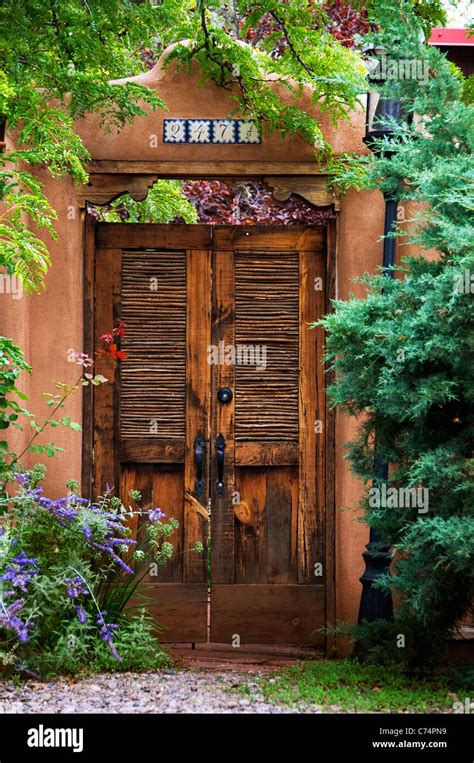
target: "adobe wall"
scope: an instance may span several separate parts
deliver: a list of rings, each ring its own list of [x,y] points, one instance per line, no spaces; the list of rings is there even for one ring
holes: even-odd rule
[[[82,349],[82,315],[83,281],[82,221],[71,180],[53,180],[40,170],[38,175],[58,216],[56,227],[58,240],[52,242],[48,234],[43,235],[52,257],[52,266],[46,278],[46,290],[37,296],[26,296],[16,301],[3,294],[0,300],[0,317],[3,333],[14,338],[25,350],[27,359],[33,367],[33,375],[25,386],[30,398],[29,407],[42,416],[47,411],[41,392],[53,391],[53,380],[75,382],[75,367],[66,362],[68,348]],[[93,159],[109,160],[160,161],[252,160],[257,161],[313,161],[314,150],[296,135],[289,136],[283,141],[277,136],[264,135],[261,145],[172,145],[162,143],[162,121],[164,117],[226,117],[235,106],[229,95],[211,83],[198,87],[198,72],[176,74],[172,67],[164,72],[159,65],[139,79],[155,89],[167,104],[169,111],[149,112],[119,133],[104,134],[95,115],[81,120],[77,126]],[[350,476],[348,463],[343,460],[343,444],[353,433],[353,422],[337,414],[336,484],[337,488],[337,619],[352,621],[356,618],[361,589],[358,579],[364,569],[361,555],[368,538],[368,529],[356,520],[356,512],[340,510],[356,505],[362,487]],[[352,283],[353,278],[380,265],[382,258],[382,243],[378,240],[383,228],[384,203],[379,192],[351,192],[341,200],[337,261],[337,288],[339,297],[347,298],[351,292],[361,293],[361,287]],[[65,454],[59,454],[49,463],[48,489],[56,496],[64,492],[66,479],[81,479],[81,447],[80,434],[56,428],[51,439],[65,448]],[[335,128],[327,117],[321,117],[326,138],[336,151],[366,151],[362,141],[364,117],[362,107],[346,122]],[[81,400],[77,394],[68,404],[67,412],[76,421],[81,421]],[[151,135],[158,135],[158,146],[152,148]],[[314,111],[306,94],[302,103]]]

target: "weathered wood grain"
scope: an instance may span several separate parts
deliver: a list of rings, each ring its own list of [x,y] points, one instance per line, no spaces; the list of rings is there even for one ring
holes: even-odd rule
[[[335,482],[336,466],[335,462],[336,448],[336,410],[327,397],[326,402],[326,437],[325,446],[326,480],[325,518],[326,532],[326,574],[325,579],[326,601],[326,623],[333,627],[336,623],[336,487]],[[330,220],[327,227],[326,279],[325,302],[325,314],[333,310],[332,301],[336,296],[337,229],[338,220]],[[330,655],[335,646],[335,636],[329,632],[326,637],[326,650]],[[326,366],[326,373],[325,378],[326,388],[334,383],[334,371],[328,371]]]
[[[83,351],[92,358],[94,351],[94,304],[95,270],[95,219],[86,213],[84,217],[84,252],[83,256],[84,268],[83,321]],[[83,387],[82,448],[81,481],[82,495],[88,498],[92,497],[92,480],[93,462],[94,428],[93,393],[91,385]]]
[[[235,448],[235,462],[236,466],[250,466],[293,465],[298,464],[298,442],[276,442],[237,442]]]
[[[158,568],[156,578],[151,578],[149,582],[160,583],[183,582],[184,524],[183,520],[184,506],[184,464],[165,464],[161,463],[153,465],[153,508],[159,508],[170,518],[174,518],[179,522],[179,526],[175,532],[166,538],[174,547],[174,557],[164,565]]]
[[[266,582],[275,584],[292,583],[298,582],[296,545],[295,522],[298,512],[298,472],[297,468],[279,467],[267,469],[266,480],[265,511],[266,523]]]
[[[325,167],[313,162],[260,161],[256,160],[242,161],[228,161],[224,160],[204,161],[139,161],[117,160],[93,160],[87,166],[91,174],[112,174],[116,173],[135,174],[145,174],[191,178],[196,175],[208,177],[213,176],[233,176],[237,177],[271,175],[324,175],[328,172]]]
[[[220,583],[233,583],[235,574],[234,565],[234,508],[233,499],[235,490],[234,415],[235,398],[228,404],[220,404],[217,399],[217,390],[221,387],[228,387],[235,390],[235,365],[215,364],[212,367],[212,387],[211,484],[211,498],[212,502],[211,523],[212,550],[211,557],[211,580]],[[232,254],[219,248],[222,230],[216,229],[214,239],[213,272],[214,281],[212,323],[212,344],[217,347],[221,341],[226,345],[235,345],[235,327],[234,296],[235,290],[234,259]],[[222,433],[226,440],[224,477],[225,485],[225,493],[221,496],[217,494],[216,483],[218,478],[217,467],[216,437]]]
[[[304,586],[300,585],[211,585],[212,612],[211,621],[211,641],[231,644],[235,635],[240,636],[240,644],[262,643],[277,644],[324,645],[324,636],[316,631],[324,625],[324,586],[318,585]]]
[[[319,562],[325,566],[324,548],[325,540],[324,512],[325,508],[325,472],[324,451],[326,427],[326,407],[323,370],[323,332],[321,328],[313,329],[308,326],[322,316],[324,309],[324,289],[315,289],[316,279],[321,278],[325,282],[324,262],[320,253],[300,252],[300,359],[299,404],[300,490],[298,527],[298,578],[300,583],[314,583],[314,563]]]
[[[185,454],[184,436],[182,439],[168,439],[162,442],[158,438],[134,439],[123,439],[120,444],[120,459],[122,462],[161,463],[180,463],[184,462]]]
[[[206,441],[203,464],[203,477],[206,487],[200,502],[206,509],[209,495],[209,426],[211,370],[208,360],[208,349],[211,333],[211,299],[212,283],[210,250],[201,250],[193,249],[187,251],[186,260],[187,293],[186,332],[186,431],[184,524],[184,543],[183,580],[187,583],[205,582],[207,578],[207,559],[208,523],[202,512],[198,511],[195,502],[187,499],[186,494],[194,495],[195,491],[196,472],[194,443],[196,435],[201,431]],[[197,553],[193,549],[197,541],[204,545],[204,551]]]
[[[210,249],[212,245],[212,231],[211,226],[201,225],[157,225],[145,224],[99,223],[96,227],[96,238],[97,246],[133,250],[155,249],[160,250],[170,249],[171,251],[193,249]]]
[[[221,250],[240,251],[268,251],[272,252],[311,251],[324,249],[326,235],[325,226],[305,226],[301,225],[277,226],[256,225],[254,226],[223,226],[218,229],[219,239],[219,246]]]
[[[148,584],[144,583],[138,591],[151,600],[148,608],[163,628],[160,638],[161,641],[174,643],[207,642],[207,616],[208,594],[207,584],[160,583]],[[135,603],[141,603],[138,598]]]
[[[266,570],[266,518],[265,514],[266,502],[266,482],[267,470],[260,468],[243,469],[239,467],[236,471],[236,489],[240,498],[239,503],[233,508],[236,519],[235,528],[235,582],[240,584],[245,583],[267,583]]]
[[[94,388],[94,449],[93,494],[98,495],[104,492],[107,485],[118,490],[119,482],[119,418],[118,414],[120,379],[120,369],[116,361],[110,357],[98,356],[94,370],[109,379],[107,383]],[[120,317],[120,300],[121,250],[108,248],[96,250],[95,285],[95,328],[98,336],[111,330]],[[96,337],[96,350],[100,348]]]

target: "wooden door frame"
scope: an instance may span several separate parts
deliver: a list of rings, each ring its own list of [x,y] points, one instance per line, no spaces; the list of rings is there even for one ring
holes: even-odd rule
[[[328,175],[315,163],[287,162],[179,162],[93,161],[90,166],[90,182],[76,193],[83,220],[83,351],[89,355],[93,352],[95,332],[94,319],[95,282],[94,277],[96,221],[86,213],[87,203],[103,205],[128,191],[136,201],[146,198],[149,188],[157,179],[166,178],[233,180],[251,179],[262,180],[273,189],[273,196],[282,202],[295,193],[319,208],[331,208],[337,214],[326,223],[326,257],[325,312],[332,311],[332,301],[336,296],[336,275],[339,199],[336,194],[327,190]],[[336,468],[336,414],[326,397],[325,465],[325,523],[326,547],[325,624],[333,627],[336,622],[336,498],[335,478]],[[83,387],[82,446],[81,480],[83,495],[90,496],[92,483],[92,458],[94,419],[92,387]],[[326,653],[331,655],[335,646],[335,637],[329,633],[326,637]],[[332,383],[332,372],[327,371],[325,389]]]

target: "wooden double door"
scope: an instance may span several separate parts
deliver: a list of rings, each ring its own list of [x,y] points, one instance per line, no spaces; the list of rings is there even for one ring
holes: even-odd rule
[[[102,370],[111,382],[93,390],[93,490],[96,495],[113,484],[127,504],[129,489],[140,489],[144,508],[157,507],[179,521],[179,528],[169,539],[175,548],[174,559],[149,577],[153,607],[169,641],[195,642],[319,644],[325,618],[326,576],[325,457],[326,425],[322,330],[308,327],[324,313],[326,228],[320,227],[225,227],[170,225],[98,224],[95,230],[95,283],[93,335],[99,336],[121,320],[128,326],[121,346],[128,358],[117,365],[102,359]],[[203,552],[195,552],[196,543],[202,544]]]

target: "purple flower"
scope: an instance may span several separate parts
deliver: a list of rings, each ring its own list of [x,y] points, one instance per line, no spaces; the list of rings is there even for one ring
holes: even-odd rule
[[[12,594],[14,589],[18,589],[25,593],[27,592],[28,585],[36,574],[40,573],[37,566],[38,558],[29,559],[23,550],[17,556],[12,559],[11,563],[6,565],[6,572],[0,576],[0,581],[8,581],[13,588],[8,592],[8,596]]]
[[[106,643],[107,643],[115,660],[121,662],[122,660],[114,644],[113,643],[114,631],[118,630],[118,625],[114,624],[107,624],[104,618],[108,613],[104,611],[98,613],[96,616],[96,622],[98,627],[100,627],[99,634],[100,638]]]
[[[48,498],[38,496],[38,504],[44,509],[53,515],[60,525],[67,528],[67,523],[72,523],[78,515],[78,510],[71,504],[73,503],[71,495],[65,498],[61,498],[54,501]]]
[[[21,486],[26,487],[24,486],[29,486],[30,479],[30,475],[28,473],[24,472],[15,472],[13,475],[16,480]]]
[[[69,597],[73,599],[78,597],[82,595],[88,595],[89,593],[87,586],[84,580],[79,576],[75,576],[74,578],[68,578],[63,580],[63,584],[66,585],[66,592]]]
[[[31,500],[35,500],[41,496],[43,492],[43,487],[41,486],[36,487],[38,488],[32,489],[28,489],[27,492],[27,497],[31,499]]]
[[[19,641],[23,643],[28,641],[29,636],[28,632],[33,626],[33,622],[24,622],[18,615],[25,602],[25,599],[18,599],[6,606],[4,604],[0,609],[0,627],[10,630],[13,630],[16,634]]]
[[[82,529],[88,542],[90,542],[92,539],[92,532],[88,526],[83,524]]]
[[[120,545],[133,545],[137,544],[137,541],[132,539],[120,538],[110,538],[107,542],[109,546]]]
[[[154,522],[158,521],[159,519],[167,517],[167,515],[160,510],[162,509],[157,508],[150,510],[148,513],[149,521]]]
[[[100,550],[111,555],[114,560],[123,570],[129,574],[134,574],[134,572],[115,552],[112,545],[110,545],[112,541],[117,540],[112,538],[105,541],[107,545],[101,544],[94,542],[91,545]],[[123,542],[122,539],[119,539],[120,542]]]
[[[79,623],[83,624],[87,622],[87,615],[83,608],[79,605],[74,605],[74,608],[77,614],[77,618],[79,622]]]

